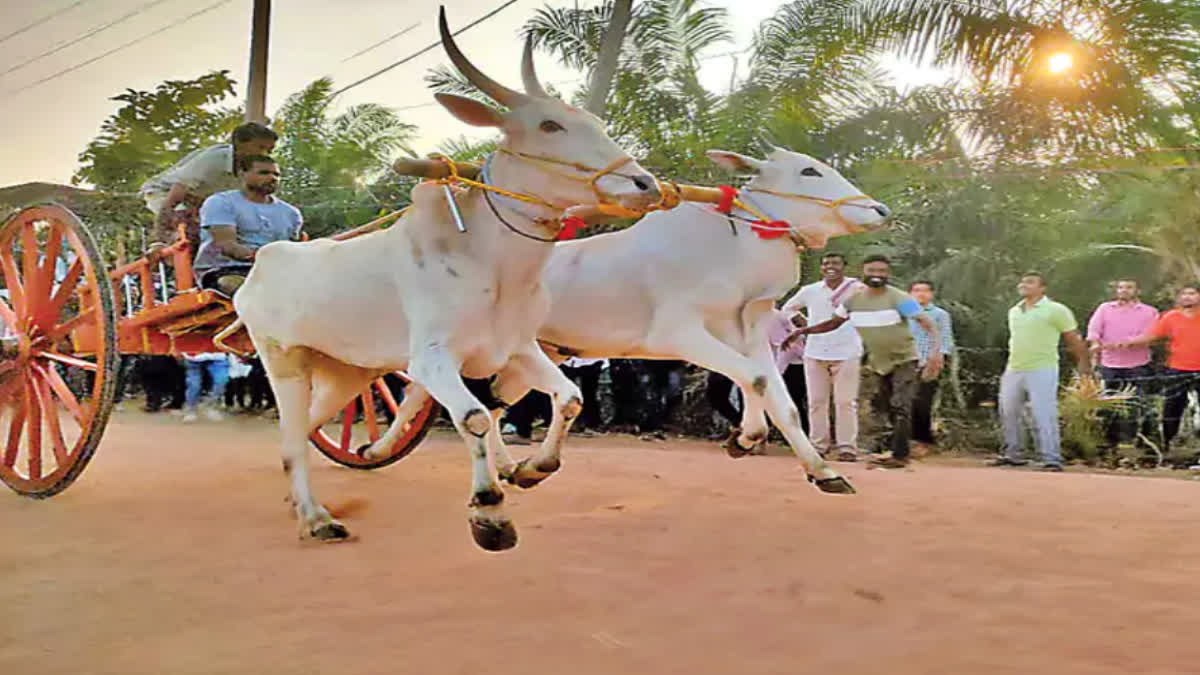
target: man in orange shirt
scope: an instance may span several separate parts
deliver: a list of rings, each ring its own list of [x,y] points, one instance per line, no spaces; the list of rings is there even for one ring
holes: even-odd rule
[[[1163,438],[1168,445],[1179,432],[1182,416],[1187,407],[1189,391],[1195,391],[1200,395],[1200,284],[1186,284],[1177,292],[1177,307],[1161,315],[1147,334],[1129,341],[1115,343],[1107,346],[1114,348],[1125,348],[1146,345],[1161,339],[1167,340],[1169,354],[1163,380],[1165,400],[1163,415]]]

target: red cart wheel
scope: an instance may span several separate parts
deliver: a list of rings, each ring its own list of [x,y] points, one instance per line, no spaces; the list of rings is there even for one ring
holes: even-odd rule
[[[381,438],[400,407],[385,378],[379,378],[344,408],[341,414],[312,434],[309,439],[321,453],[334,462],[347,467],[367,470],[385,467],[409,455],[423,439],[436,420],[439,407],[432,397],[427,396],[424,402],[387,453],[382,457],[368,460],[359,454],[360,448]],[[379,418],[380,406],[386,410],[384,418]],[[407,382],[407,377],[398,371],[397,376]]]
[[[78,477],[92,457],[106,427],[114,400],[118,359],[113,293],[96,245],[83,223],[67,209],[54,203],[21,209],[0,227],[0,275],[4,291],[0,296],[0,318],[4,335],[0,353],[0,479],[18,493],[35,498],[48,498],[65,489]]]

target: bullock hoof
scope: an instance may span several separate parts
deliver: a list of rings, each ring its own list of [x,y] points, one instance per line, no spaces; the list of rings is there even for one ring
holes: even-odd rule
[[[500,522],[471,518],[470,523],[473,538],[479,547],[489,551],[501,551],[513,548],[517,543],[517,532],[513,524],[507,520]]]
[[[322,524],[311,531],[311,536],[316,540],[326,542],[339,542],[349,539],[350,535],[349,530],[343,525],[336,521],[329,521]]]
[[[560,462],[555,459],[532,468],[529,465],[531,458],[526,458],[518,462],[514,470],[506,476],[500,476],[505,480],[523,489],[530,489],[534,488],[560,468]]]
[[[751,454],[765,444],[765,438],[757,439],[753,439],[754,445],[749,448],[745,448],[737,441],[742,433],[741,428],[732,428],[729,435],[723,445],[728,455],[733,458],[740,458]]]
[[[373,444],[371,443],[367,443],[362,445],[361,445],[354,451],[356,455],[362,459],[367,460],[374,459],[367,454],[371,448]]]
[[[853,487],[845,478],[840,476],[822,479],[817,479],[810,475],[807,479],[823,492],[833,494],[856,494],[856,490]]]

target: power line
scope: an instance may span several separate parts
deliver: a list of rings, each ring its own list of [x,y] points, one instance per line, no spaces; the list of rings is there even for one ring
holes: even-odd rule
[[[421,22],[417,22],[392,35],[385,38],[343,59],[340,63],[345,63],[393,40],[405,34],[419,26]]]
[[[357,81],[339,89],[331,94],[331,98],[381,75],[414,59],[419,56],[432,50],[441,44],[440,40],[423,49]],[[509,0],[495,9],[451,34],[457,36],[497,14],[504,9],[516,3],[519,0]]]
[[[78,0],[68,6],[56,11],[37,20],[30,24],[8,34],[0,37],[0,44],[38,26],[87,2],[89,0]]]
[[[153,0],[142,5],[136,9],[108,23],[98,27],[72,40],[60,44],[43,53],[37,55],[0,73],[0,77],[21,69],[28,65],[79,43],[154,7],[170,0]]]
[[[130,41],[90,59],[48,76],[19,88],[5,92],[5,96],[18,94],[75,71],[160,34],[168,30],[214,10],[221,6],[228,4],[233,0],[219,0],[219,1],[170,24]]]

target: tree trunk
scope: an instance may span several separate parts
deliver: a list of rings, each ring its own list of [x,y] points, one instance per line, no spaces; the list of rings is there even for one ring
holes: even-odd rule
[[[602,118],[606,100],[618,67],[620,49],[631,18],[633,0],[614,0],[613,12],[601,46],[589,89],[589,95],[585,107],[590,112]]]

